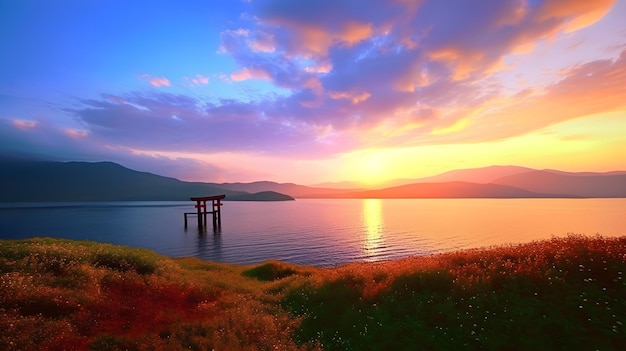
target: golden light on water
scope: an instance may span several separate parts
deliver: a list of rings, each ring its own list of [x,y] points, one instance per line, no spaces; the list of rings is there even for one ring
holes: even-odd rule
[[[365,254],[372,254],[379,250],[383,240],[382,229],[383,231],[383,224],[382,203],[380,199],[363,199],[363,222],[366,233],[364,248]]]

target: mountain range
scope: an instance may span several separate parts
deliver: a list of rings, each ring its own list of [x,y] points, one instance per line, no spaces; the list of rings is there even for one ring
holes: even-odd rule
[[[173,201],[186,200],[190,197],[223,194],[231,200],[245,201],[250,200],[263,201],[294,200],[290,196],[269,190],[256,194],[240,191],[219,188],[209,183],[193,182],[185,182],[177,179],[129,169],[115,163],[109,162],[39,162],[3,161],[0,165],[0,202],[69,201]]]
[[[186,200],[190,197],[225,194],[227,200],[252,201],[267,201],[290,200],[294,198],[566,198],[588,197],[626,198],[626,171],[598,173],[590,172],[575,173],[552,170],[542,170],[513,166],[495,166],[451,171],[427,178],[394,180],[377,189],[367,189],[356,183],[341,183],[344,188],[334,184],[312,186],[264,181],[248,183],[218,183],[186,182],[173,178],[132,170],[111,162],[50,162],[0,161],[0,202],[65,201],[119,201]]]

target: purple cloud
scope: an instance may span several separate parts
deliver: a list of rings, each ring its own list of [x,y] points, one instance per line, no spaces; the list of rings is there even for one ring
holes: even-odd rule
[[[451,125],[464,114],[434,114],[433,111],[478,107],[487,100],[501,94],[501,87],[484,81],[488,73],[501,68],[504,56],[569,28],[573,22],[582,21],[592,13],[607,13],[612,1],[602,1],[592,4],[582,1],[564,3],[557,1],[526,2],[514,0],[495,3],[444,1],[368,3],[365,7],[360,1],[300,1],[277,0],[259,3],[255,9],[255,21],[249,24],[249,28],[226,31],[222,37],[222,46],[242,67],[259,72],[275,84],[291,90],[292,94],[284,103],[291,107],[289,118],[304,120],[307,124],[320,125],[330,124],[337,130],[368,128],[399,118],[405,118],[410,111],[418,112],[411,118],[432,120],[432,128],[419,129],[425,133],[442,125]],[[272,44],[272,50],[257,50],[249,44],[261,37]],[[356,103],[351,97],[367,96]],[[316,71],[314,67],[327,67],[322,71]],[[436,115],[445,121],[432,119]],[[425,116],[419,112],[430,111]]]
[[[332,145],[319,142],[319,128],[315,125],[294,117],[290,112],[294,106],[292,101],[264,101],[257,103],[245,103],[234,100],[222,100],[217,103],[203,101],[187,96],[155,92],[147,93],[134,92],[123,96],[103,95],[101,99],[81,100],[82,108],[66,109],[80,120],[93,137],[117,145],[123,145],[129,148],[144,150],[165,150],[179,152],[216,152],[229,151],[279,155],[299,155],[306,154],[312,156],[333,152]]]

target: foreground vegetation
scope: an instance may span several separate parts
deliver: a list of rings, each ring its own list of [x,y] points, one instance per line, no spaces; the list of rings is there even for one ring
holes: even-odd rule
[[[189,350],[311,350],[412,350],[419,349],[552,350],[556,349],[617,350],[626,346],[626,283],[623,276],[626,271],[626,237],[614,238],[571,236],[517,246],[509,246],[376,263],[353,264],[331,269],[320,269],[270,262],[251,267],[220,264],[187,258],[172,259],[147,251],[91,242],[50,239],[0,241],[0,350]]]

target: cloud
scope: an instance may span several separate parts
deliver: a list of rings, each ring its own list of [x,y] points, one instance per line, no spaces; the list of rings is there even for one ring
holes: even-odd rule
[[[89,134],[89,132],[85,130],[75,129],[69,128],[65,130],[65,133],[69,136],[73,138],[84,138],[88,136]]]
[[[553,40],[557,35],[590,25],[609,11],[613,1],[603,0],[598,2],[549,0],[531,2],[516,0],[494,2],[443,0],[415,2],[405,1],[374,1],[364,7],[360,1],[302,1],[296,6],[289,0],[275,0],[253,3],[253,16],[238,29],[222,32],[222,47],[243,68],[230,76],[233,81],[262,78],[290,91],[291,95],[281,100],[283,117],[296,119],[316,128],[330,125],[336,133],[373,130],[398,135],[396,128],[404,130],[401,134],[412,140],[432,140],[434,130],[449,131],[440,135],[458,135],[475,125],[469,120],[489,110],[488,103],[507,100],[504,86],[490,78],[494,72],[509,69],[504,60],[507,55],[530,52],[538,41]],[[260,50],[251,45],[262,38],[271,43],[271,50]]]
[[[618,60],[600,60],[577,66],[563,72],[562,79],[541,91],[525,92],[520,100],[503,94],[500,85],[482,81],[442,81],[420,88],[420,94],[396,92],[391,89],[368,92],[357,90],[332,91],[321,97],[307,88],[295,94],[251,102],[228,100],[209,102],[189,96],[154,92],[134,92],[122,96],[103,95],[101,99],[81,100],[81,108],[68,109],[85,127],[90,138],[129,149],[150,150],[154,152],[203,153],[230,152],[287,157],[309,158],[324,157],[348,151],[356,147],[383,147],[492,141],[519,135],[570,119],[601,112],[626,108],[626,74],[626,50]]]
[[[343,91],[331,91],[330,93],[329,91],[329,96],[333,99],[346,99],[350,100],[353,104],[357,104],[368,99],[368,98],[372,95],[366,92],[355,93]]]
[[[244,68],[230,75],[231,80],[236,82],[241,81],[252,79],[259,79],[272,80],[271,76],[265,70],[256,68]]]
[[[474,109],[473,123],[458,133],[446,136],[445,142],[475,142],[501,139],[528,133],[542,128],[568,120],[610,111],[626,110],[626,49],[617,60],[599,60],[575,66],[563,71],[561,80],[550,85],[541,90],[530,93],[526,91],[521,92],[520,97],[495,97]]]
[[[250,49],[255,52],[273,53],[276,49],[274,38],[271,34],[268,34],[264,32],[260,31],[255,33],[255,38],[247,40],[247,43]]]
[[[470,76],[503,68],[502,57],[521,48],[526,48],[539,40],[551,38],[561,31],[571,30],[573,23],[578,23],[577,29],[590,24],[606,13],[610,8],[613,1],[607,0],[595,2],[583,1],[543,1],[535,8],[522,1],[502,1],[491,3],[478,1],[460,3],[454,0],[414,2],[373,3],[366,7],[357,2],[345,1],[338,5],[331,1],[301,2],[296,6],[290,6],[287,0],[265,2],[259,6],[258,26],[275,38],[277,52],[282,52],[291,57],[329,58],[331,63],[347,57],[354,66],[353,70],[364,74],[368,72],[359,69],[360,61],[369,56],[381,58],[406,55],[403,51],[411,51],[410,59],[404,67],[412,68],[412,78],[422,79],[429,73],[426,65],[441,62],[448,68],[448,72],[436,71],[432,78],[443,75],[455,79],[464,79]],[[398,76],[393,81],[397,81],[402,77]]]
[[[18,119],[13,119],[12,122],[13,126],[14,126],[20,129],[25,130],[32,129],[37,127],[38,123],[37,121]]]
[[[326,137],[324,144],[318,143],[319,131],[316,123],[308,123],[295,117],[290,111],[296,105],[292,101],[263,101],[256,103],[246,103],[233,100],[222,100],[216,103],[203,101],[189,96],[161,93],[134,92],[122,96],[104,95],[99,99],[83,99],[79,108],[65,109],[77,118],[89,132],[90,137],[105,141],[110,145],[119,145],[127,148],[142,150],[202,153],[233,151],[289,156],[300,155],[316,155],[332,153],[332,146]]]
[[[584,0],[558,0],[556,1],[546,1],[539,8],[537,18],[542,21],[547,21],[555,18],[566,19],[562,24],[562,29],[566,32],[572,32],[590,25],[596,22],[604,16],[611,8],[614,4],[616,0],[597,0],[592,2]]]
[[[267,29],[266,33],[272,33],[278,50],[283,51],[292,56],[297,55],[307,57],[315,57],[327,55],[333,47],[351,47],[373,37],[376,32],[390,25],[395,17],[401,17],[406,8],[396,2],[370,1],[366,7],[359,1],[343,1],[339,2],[326,0],[318,1],[300,1],[296,6],[288,1],[279,0],[259,3],[255,10],[260,25]]]
[[[147,74],[143,74],[139,77],[144,80],[145,80],[150,84],[155,87],[159,87],[170,86],[170,82],[167,78],[163,77],[155,77]]]
[[[10,120],[2,120],[6,136],[17,131],[27,142],[26,149],[58,149],[81,158],[86,154],[111,155],[121,160],[140,158],[150,167],[186,156],[230,152],[251,157],[320,158],[347,152],[358,147],[388,147],[480,142],[512,137],[580,116],[623,108],[626,101],[625,53],[615,60],[601,59],[564,68],[558,80],[546,83],[544,87],[519,91],[506,86],[493,73],[509,69],[506,58],[512,55],[529,55],[539,43],[553,41],[593,23],[610,10],[613,1],[549,0],[460,1],[456,0],[393,1],[371,0],[366,7],[362,1],[309,0],[270,0],[248,4],[251,12],[220,34],[219,53],[229,56],[236,65],[230,74],[216,75],[215,87],[226,81],[240,91],[260,80],[281,89],[281,93],[256,95],[254,99],[204,99],[200,96],[165,93],[161,90],[104,93],[96,98],[78,98],[78,103],[63,109],[76,122],[71,128],[51,125],[43,119],[26,115]],[[156,87],[171,86],[167,78],[143,74],[138,77]],[[187,86],[209,85],[209,76],[199,75],[182,77]],[[213,164],[209,159],[197,164],[189,158],[186,171]],[[224,166],[211,169],[225,175]]]
[[[183,79],[188,82],[195,86],[205,85],[209,83],[210,81],[210,77],[198,74],[192,77],[184,77]]]

